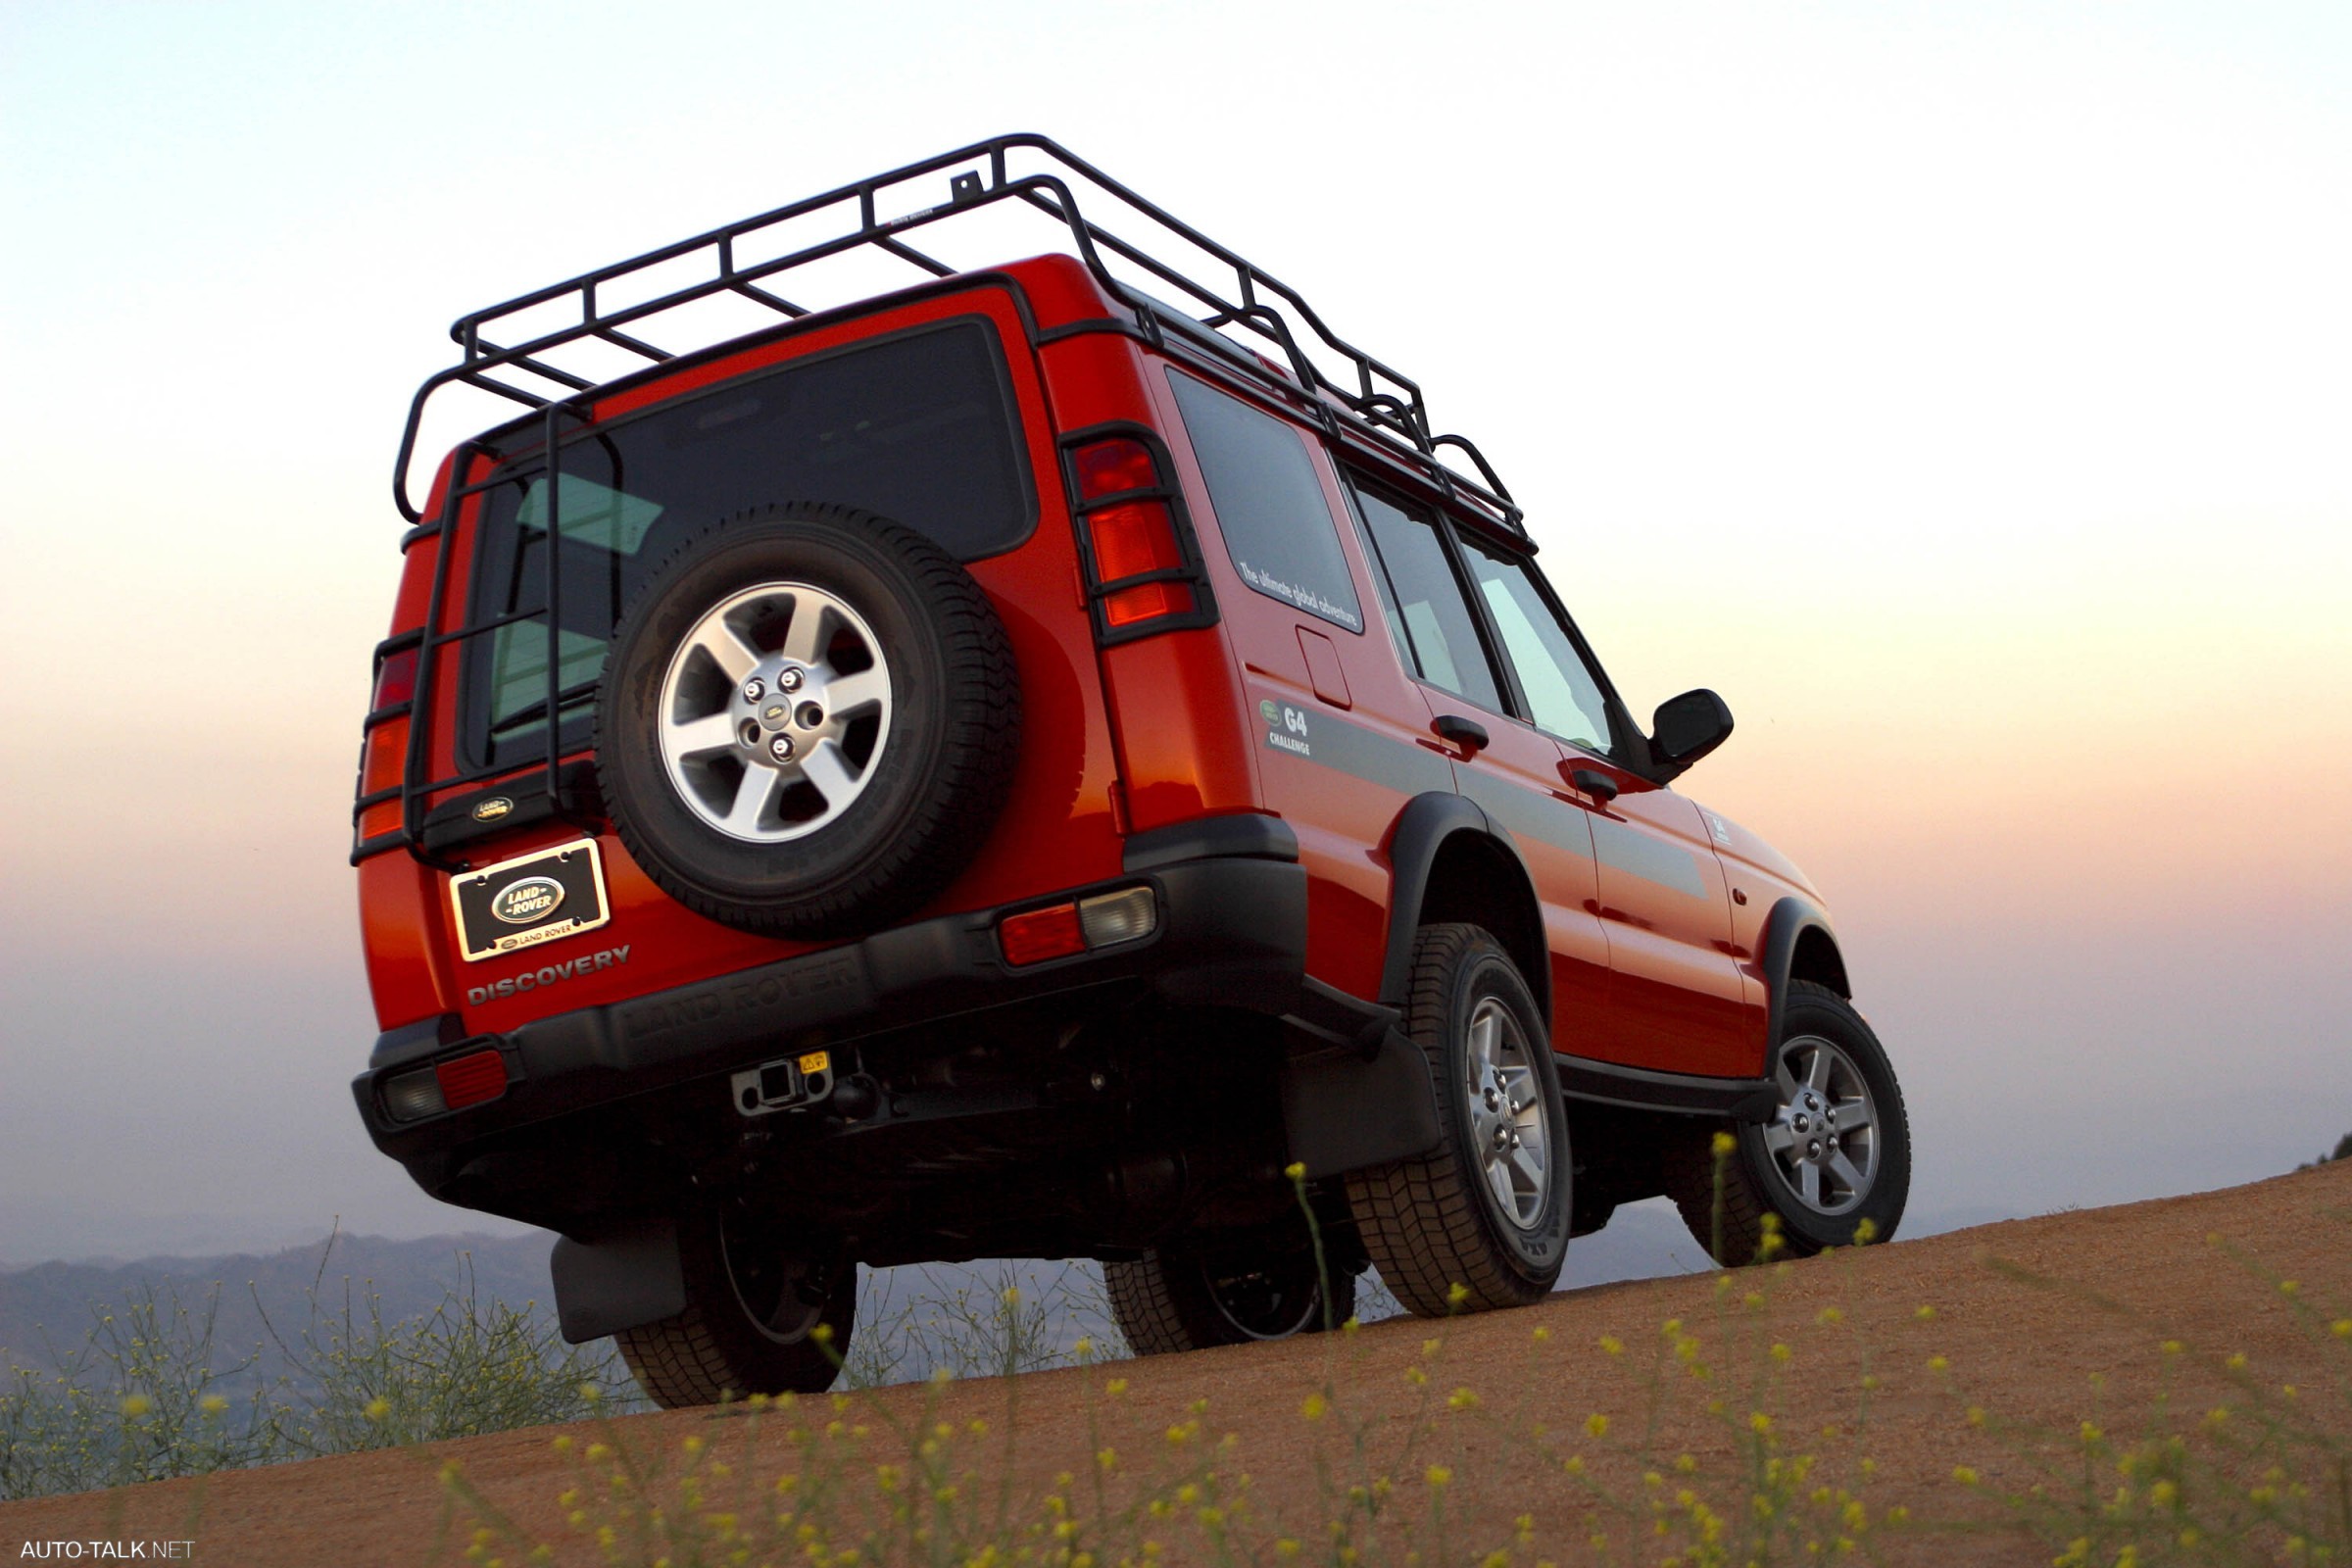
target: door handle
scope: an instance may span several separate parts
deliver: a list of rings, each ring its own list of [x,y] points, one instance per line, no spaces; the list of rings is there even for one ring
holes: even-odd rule
[[[1467,759],[1487,748],[1490,743],[1489,733],[1483,725],[1465,716],[1454,714],[1441,714],[1436,717],[1431,727],[1445,741],[1459,748]]]
[[[1613,801],[1620,792],[1619,786],[1611,776],[1596,769],[1586,767],[1569,767],[1563,763],[1563,770],[1575,788],[1595,798],[1604,805]]]

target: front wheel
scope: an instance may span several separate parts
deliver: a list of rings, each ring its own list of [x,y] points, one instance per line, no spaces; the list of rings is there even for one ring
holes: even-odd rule
[[[1571,1156],[1567,1116],[1544,1022],[1523,978],[1501,944],[1481,927],[1459,923],[1427,926],[1418,931],[1403,1028],[1425,1057],[1444,1137],[1430,1153],[1351,1173],[1346,1178],[1351,1210],[1370,1257],[1401,1303],[1422,1317],[1531,1303],[1549,1292],[1561,1272],[1572,1226]]]
[[[1853,1243],[1866,1220],[1875,1240],[1890,1239],[1904,1211],[1910,1172],[1909,1127],[1901,1094],[1886,1051],[1848,1001],[1816,982],[1791,981],[1772,1071],[1778,1102],[1767,1120],[1699,1132],[1666,1160],[1669,1191],[1694,1239],[1727,1267],[1762,1259],[1768,1233],[1776,1230],[1786,1250],[1799,1256]],[[1729,1131],[1734,1147],[1721,1159],[1720,1185],[1712,1140],[1718,1131]]]

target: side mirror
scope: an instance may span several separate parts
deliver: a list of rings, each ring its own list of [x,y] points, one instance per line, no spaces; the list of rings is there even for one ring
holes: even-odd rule
[[[1713,690],[1697,689],[1673,698],[1658,707],[1653,716],[1653,731],[1649,741],[1654,772],[1665,783],[1719,747],[1733,732],[1734,720],[1727,704]]]

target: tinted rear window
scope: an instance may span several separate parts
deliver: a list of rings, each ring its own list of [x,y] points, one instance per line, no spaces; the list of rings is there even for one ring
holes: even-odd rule
[[[961,320],[793,364],[629,418],[563,448],[558,525],[561,587],[556,653],[568,748],[586,743],[586,717],[613,623],[651,571],[681,543],[731,513],[772,502],[830,502],[851,505],[918,529],[964,561],[1004,552],[1028,537],[1036,514],[1004,362],[993,327]],[[475,764],[509,766],[544,754],[547,686],[547,487],[544,464],[531,459],[485,495],[469,624],[520,617],[469,640],[465,675],[466,751]]]

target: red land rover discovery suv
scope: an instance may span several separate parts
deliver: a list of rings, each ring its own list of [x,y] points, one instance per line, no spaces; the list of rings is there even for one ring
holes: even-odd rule
[[[1140,1352],[1272,1337],[1345,1318],[1367,1264],[1416,1312],[1527,1303],[1553,1287],[1568,1244],[1629,1200],[1667,1193],[1721,1259],[1746,1261],[1772,1220],[1797,1252],[1895,1229],[1909,1181],[1904,1106],[1813,889],[1765,843],[1667,787],[1733,727],[1711,691],[1678,696],[1637,726],[1543,574],[1510,493],[1470,441],[1434,433],[1415,383],[1335,335],[1297,293],[1044,138],[978,143],[578,277],[459,320],[460,361],[418,390],[396,468],[405,565],[365,728],[354,837],[366,953],[382,1033],[354,1092],[370,1136],[434,1197],[560,1231],[553,1280],[566,1337],[612,1336],[662,1404],[827,1385],[854,1326],[855,1265],[1011,1255],[1102,1259],[1119,1322]],[[456,448],[415,506],[409,472],[427,405],[462,384],[524,411]],[[974,270],[939,259],[938,242],[1012,215],[1049,228],[1053,253]],[[910,285],[814,309],[803,289],[845,259],[904,265]],[[1719,1188],[1711,1141],[1737,1137]]]

